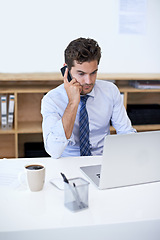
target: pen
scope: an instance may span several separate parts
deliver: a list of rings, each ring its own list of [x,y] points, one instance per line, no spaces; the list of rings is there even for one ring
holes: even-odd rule
[[[77,190],[76,184],[74,182],[73,185],[76,193],[77,201],[79,204],[80,207],[81,205],[81,208],[84,208],[83,202],[81,200],[79,194]]]
[[[69,182],[65,175],[62,173],[61,174],[63,178],[64,182],[69,184]]]
[[[68,179],[66,177],[62,172],[61,174],[65,183],[67,183],[74,197],[77,204],[80,209],[82,208],[81,204],[79,200],[79,194],[78,193],[76,188],[75,188],[76,186],[74,182],[73,184],[75,185],[73,185],[75,189],[76,189],[76,191],[74,191],[72,187],[69,183]]]

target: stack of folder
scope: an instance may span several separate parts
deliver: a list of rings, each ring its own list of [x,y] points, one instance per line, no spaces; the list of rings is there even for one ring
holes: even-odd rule
[[[0,99],[1,103],[0,105],[1,113],[1,128],[5,130],[8,129],[12,129],[13,127],[14,111],[15,96],[11,94],[10,95],[6,94],[7,95],[1,95]]]
[[[131,86],[139,89],[160,89],[160,80],[134,80],[132,81],[131,79],[130,84]]]

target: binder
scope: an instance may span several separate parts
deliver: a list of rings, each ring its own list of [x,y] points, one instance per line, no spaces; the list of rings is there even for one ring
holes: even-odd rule
[[[160,89],[160,80],[131,80],[130,83],[131,86],[135,88],[142,89]]]
[[[8,128],[11,129],[13,128],[13,122],[14,114],[14,110],[15,96],[13,95],[9,95],[9,99],[8,112]]]
[[[7,96],[5,95],[3,96],[1,96],[1,127],[2,129],[6,129],[7,127]]]

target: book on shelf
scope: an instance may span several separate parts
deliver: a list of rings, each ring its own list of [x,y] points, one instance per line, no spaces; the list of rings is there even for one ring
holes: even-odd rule
[[[9,99],[8,112],[8,129],[12,129],[13,128],[13,124],[14,112],[14,108],[15,96],[13,95],[9,95]]]
[[[7,95],[2,95],[1,98],[1,129],[5,130],[10,129],[14,128],[13,127],[14,114],[14,110],[15,96],[12,94],[5,94]]]
[[[6,129],[7,127],[7,97],[8,96],[5,95],[1,96],[1,127],[2,129]]]
[[[139,89],[160,89],[160,80],[131,80],[130,83],[131,86]]]

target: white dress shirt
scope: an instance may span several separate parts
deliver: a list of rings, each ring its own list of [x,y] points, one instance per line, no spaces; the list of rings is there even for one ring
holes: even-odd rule
[[[89,97],[86,104],[86,108],[88,113],[89,123],[89,127],[90,131],[89,136],[91,147],[91,151],[92,155],[101,155],[103,152],[103,147],[104,137],[110,133],[110,120],[113,126],[116,130],[117,134],[122,134],[131,133],[136,131],[131,125],[131,123],[127,115],[119,90],[116,85],[111,82],[107,81],[100,80],[96,80],[93,90],[89,93]],[[80,156],[79,137],[79,121],[80,103],[78,107],[77,113],[73,130],[70,140],[66,138],[62,122],[62,117],[68,103],[68,97],[64,88],[64,83],[56,88],[50,91],[44,96],[42,100],[41,111],[43,118],[43,123],[42,123],[44,143],[46,151],[54,158],[64,157],[71,156]]]

